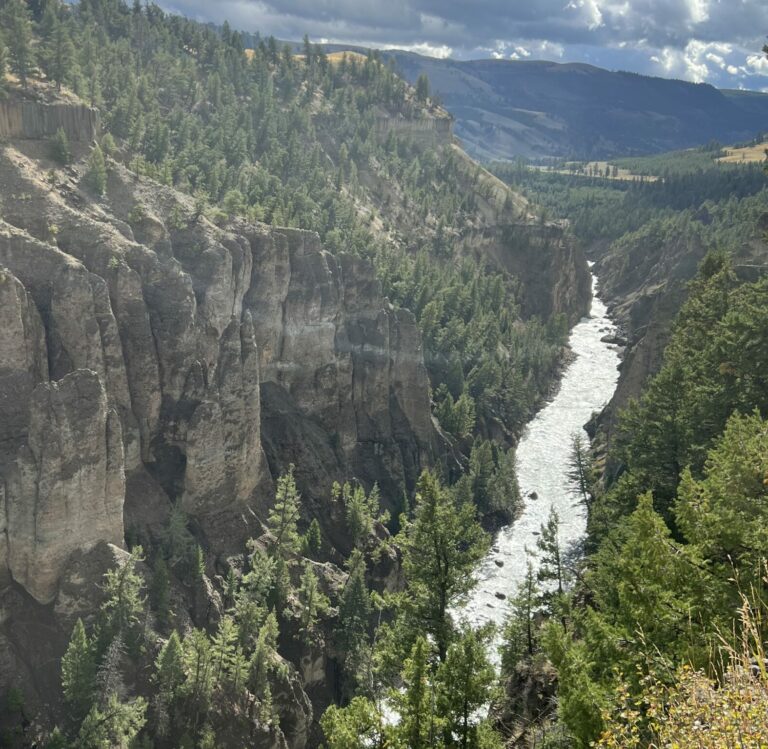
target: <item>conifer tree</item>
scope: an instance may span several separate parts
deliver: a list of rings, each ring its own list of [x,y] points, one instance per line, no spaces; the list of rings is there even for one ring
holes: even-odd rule
[[[319,556],[322,548],[322,536],[320,526],[316,518],[314,517],[302,539],[302,555],[315,559]]]
[[[227,689],[235,699],[240,697],[245,684],[247,664],[238,641],[238,630],[231,616],[225,616],[220,622],[217,630],[212,639],[211,646],[211,660],[214,683],[218,689]]]
[[[126,702],[122,702],[116,694],[112,694],[104,707],[94,706],[84,720],[79,732],[76,745],[80,749],[111,749],[115,747],[129,747],[146,722],[146,702],[141,698]]]
[[[31,73],[35,63],[35,58],[33,44],[32,25],[29,10],[26,3],[22,0],[7,0],[0,14],[9,56],[10,67],[12,72],[17,75],[23,87],[27,88],[28,78]]]
[[[169,704],[178,697],[179,691],[184,679],[184,662],[182,644],[178,632],[173,630],[170,636],[161,649],[156,661],[156,680],[160,694],[164,696]]]
[[[509,613],[504,625],[501,653],[502,659],[502,667],[505,674],[511,674],[518,661],[526,655],[532,657],[537,647],[537,638],[535,630],[534,619],[538,605],[540,593],[533,567],[529,559],[527,563],[525,576],[519,585],[515,597],[511,599],[509,606]]]
[[[153,572],[150,590],[150,599],[158,621],[163,626],[167,625],[170,613],[169,604],[170,578],[167,565],[162,556],[158,556],[153,566]]]
[[[61,90],[62,84],[71,80],[74,70],[76,54],[68,26],[54,15],[54,23],[49,37],[45,42],[42,56],[44,69],[49,78],[56,83],[57,90]]]
[[[568,463],[568,471],[567,475],[574,493],[578,496],[581,503],[588,509],[590,504],[591,486],[590,487],[592,469],[589,448],[589,444],[585,445],[580,433],[574,433],[571,438],[571,450]]]
[[[212,665],[210,640],[203,630],[194,629],[184,637],[183,646],[183,654],[185,678],[184,692],[188,701],[192,722],[192,727],[196,731],[201,718],[207,712],[214,689],[214,678]]]
[[[487,538],[476,520],[474,507],[468,505],[457,507],[452,493],[443,488],[433,474],[423,473],[418,483],[414,519],[408,522],[396,539],[403,553],[403,569],[408,585],[408,592],[399,600],[399,613],[410,632],[425,632],[434,639],[440,661],[444,660],[451,637],[452,625],[449,611],[472,587],[472,571],[487,549]]]
[[[68,138],[64,129],[60,127],[57,131],[51,145],[51,157],[60,164],[65,165],[70,163],[72,159],[72,154]]]
[[[565,627],[565,596],[566,570],[564,565],[562,548],[559,537],[560,523],[559,515],[554,506],[552,506],[546,523],[541,525],[540,532],[536,542],[537,548],[540,554],[538,573],[537,574],[539,581],[554,585],[556,590],[552,591],[547,588],[543,591],[542,598],[549,607],[551,613],[558,615]]]
[[[122,637],[131,647],[137,643],[138,631],[144,606],[144,599],[142,595],[143,580],[136,570],[136,564],[143,560],[141,547],[135,547],[130,556],[121,566],[107,571],[104,584],[105,600],[100,609],[100,639],[103,648],[116,637]]]
[[[2,34],[0,32],[0,95],[2,95],[7,85],[6,77],[9,69],[9,59],[8,50]]]
[[[155,667],[155,681],[157,685],[157,698],[155,704],[158,731],[160,735],[166,735],[173,723],[175,706],[181,695],[182,686],[184,681],[184,658],[182,645],[177,631],[173,630],[169,638],[163,646],[156,660]]]
[[[416,96],[417,100],[423,103],[426,102],[429,97],[430,89],[428,77],[424,72],[417,78],[416,89]]]
[[[82,720],[85,716],[93,703],[95,684],[96,666],[92,644],[86,633],[82,620],[78,619],[73,629],[70,641],[61,663],[61,674],[64,697],[76,721]]]
[[[454,744],[462,749],[469,749],[479,746],[479,724],[476,719],[476,713],[490,702],[490,691],[495,679],[495,671],[488,658],[487,651],[488,643],[483,634],[468,629],[459,639],[449,647],[445,662],[440,666],[436,676],[438,688],[438,709],[441,716],[445,716],[446,725],[444,731],[448,745]]]
[[[387,724],[384,717],[371,700],[359,696],[353,698],[346,707],[331,705],[325,712],[320,720],[328,749],[365,749],[369,747],[381,748],[388,746],[398,746],[395,728]]]
[[[300,516],[299,505],[299,496],[293,475],[293,466],[288,473],[284,474],[278,478],[275,502],[269,513],[267,524],[273,537],[272,544],[272,554],[278,556],[285,551],[295,552],[299,550],[299,537],[297,529],[297,522]]]
[[[300,616],[300,635],[305,643],[310,643],[315,633],[315,629],[318,616],[326,613],[329,603],[327,597],[319,590],[317,577],[311,563],[306,562],[297,596],[301,605]]]
[[[107,179],[107,172],[106,163],[101,149],[98,142],[94,147],[89,158],[87,170],[85,176],[86,185],[98,196],[103,195],[106,189]]]
[[[348,564],[349,574],[339,601],[339,620],[341,624],[340,637],[341,650],[347,654],[364,644],[367,639],[367,633],[371,612],[371,601],[365,577],[366,571],[365,559],[359,550],[354,550]]]
[[[430,749],[436,745],[442,732],[441,722],[436,713],[434,686],[432,681],[429,660],[430,647],[424,637],[418,636],[405,663],[403,674],[404,690],[396,698],[400,721],[398,732],[402,739],[403,744],[411,749]]]

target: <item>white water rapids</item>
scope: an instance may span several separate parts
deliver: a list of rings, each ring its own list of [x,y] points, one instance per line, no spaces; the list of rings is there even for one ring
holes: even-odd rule
[[[516,455],[517,475],[525,508],[515,523],[500,530],[489,554],[476,571],[477,584],[467,604],[454,614],[476,627],[491,621],[500,626],[505,620],[508,603],[495,595],[499,593],[508,598],[514,596],[525,574],[528,557],[536,569],[537,561],[533,554],[541,525],[546,522],[551,507],[555,506],[560,518],[560,542],[564,549],[574,546],[584,537],[586,523],[585,510],[578,503],[567,477],[573,434],[580,433],[586,438],[583,427],[595,411],[599,411],[612,397],[618,378],[619,349],[615,346],[601,341],[602,337],[615,332],[616,328],[606,314],[606,307],[597,296],[597,279],[592,276],[593,298],[589,317],[584,317],[572,330],[568,343],[576,358],[565,369],[557,394],[529,424],[518,446]]]

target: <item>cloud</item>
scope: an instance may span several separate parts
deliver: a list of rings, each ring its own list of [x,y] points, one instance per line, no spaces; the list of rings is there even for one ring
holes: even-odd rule
[[[313,39],[381,47],[397,47],[439,56],[523,58],[540,56],[572,60],[588,60],[605,66],[683,77],[690,80],[724,82],[737,77],[740,84],[751,83],[766,71],[759,53],[768,29],[768,2],[764,0],[386,0],[218,0],[160,0],[165,8],[199,19],[221,22],[226,18],[233,27],[270,34],[283,39],[299,39],[306,33]]]
[[[768,57],[764,55],[749,55],[746,59],[746,67],[752,72],[758,75],[768,76]]]

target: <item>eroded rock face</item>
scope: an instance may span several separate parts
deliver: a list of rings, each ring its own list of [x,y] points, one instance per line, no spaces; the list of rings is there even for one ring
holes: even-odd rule
[[[47,603],[55,598],[60,574],[72,551],[88,548],[100,541],[121,545],[123,541],[123,505],[125,490],[124,460],[120,420],[115,410],[108,407],[106,392],[97,374],[91,370],[78,370],[67,375],[59,381],[39,384],[30,396],[28,437],[17,453],[16,464],[8,473],[6,484],[8,566],[14,579],[21,584],[40,602]]]
[[[331,452],[342,476],[356,476],[366,482],[379,481],[384,497],[399,500],[404,489],[411,489],[421,467],[432,462],[437,447],[430,409],[427,372],[424,365],[421,339],[414,316],[406,310],[397,310],[384,301],[371,267],[359,259],[342,255],[336,258],[322,249],[315,234],[294,230],[256,231],[246,230],[254,251],[253,279],[244,303],[252,312],[261,359],[262,381],[276,383],[302,415],[321,428],[321,439],[311,450],[327,458]],[[312,427],[299,428],[294,423],[276,427],[282,435],[269,434],[271,444],[286,440],[286,432],[303,431],[305,440]],[[304,489],[315,498],[331,488],[319,470],[320,482],[305,482]],[[270,457],[284,469],[288,451],[279,448]],[[287,457],[300,468],[302,461]],[[285,400],[272,391],[274,400]]]
[[[0,230],[0,264],[9,270],[2,315],[9,318],[0,342],[5,350],[0,385],[11,397],[0,401],[0,456],[6,512],[0,515],[0,565],[39,600],[52,600],[59,575],[72,551],[101,540],[120,546],[123,542],[123,504],[132,523],[141,524],[147,499],[134,493],[144,482],[131,478],[149,475],[168,498],[193,516],[213,553],[237,550],[265,517],[272,495],[272,479],[301,455],[302,430],[286,430],[280,439],[269,437],[270,461],[265,460],[261,395],[264,384],[276,385],[287,405],[284,412],[323,442],[317,463],[310,460],[299,476],[307,518],[320,515],[332,535],[337,521],[325,510],[332,481],[355,476],[370,486],[377,481],[392,509],[437,452],[420,337],[413,315],[387,304],[367,262],[325,252],[314,233],[237,223],[223,229],[195,216],[190,199],[113,166],[104,202],[85,202],[70,183],[53,187],[21,142],[0,150],[0,179],[8,188]]]

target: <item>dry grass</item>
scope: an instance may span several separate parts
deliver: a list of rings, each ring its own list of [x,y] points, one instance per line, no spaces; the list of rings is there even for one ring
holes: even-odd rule
[[[583,171],[573,172],[568,167],[561,169],[553,169],[546,167],[539,167],[543,171],[550,172],[559,174],[591,177],[595,168],[599,169],[599,177],[605,178],[606,167],[610,167],[608,179],[620,181],[631,181],[640,180],[641,176],[636,174],[625,168],[619,168],[615,175],[613,165],[605,161],[592,161],[585,164],[582,162],[571,162],[579,167],[583,167]],[[648,175],[643,175],[642,179],[647,182],[652,182],[657,180],[658,176]]]
[[[340,52],[334,52],[327,55],[328,60],[333,64],[340,64],[344,57],[346,56],[348,61],[355,60],[359,63],[367,60],[366,56],[360,53],[352,51],[342,51]]]
[[[367,57],[360,53],[352,51],[339,51],[337,52],[329,53],[327,57],[330,63],[335,65],[340,64],[344,57],[346,57],[349,62],[353,59],[358,63],[362,63],[366,61]],[[248,61],[252,60],[255,54],[255,50],[247,47],[244,52]],[[296,60],[304,60],[304,55],[300,53],[293,55]]]
[[[768,139],[759,144],[740,148],[729,148],[725,149],[726,155],[716,160],[723,163],[747,163],[762,162],[766,160],[766,151],[768,148]]]

